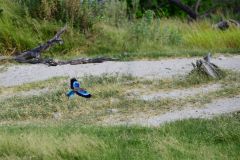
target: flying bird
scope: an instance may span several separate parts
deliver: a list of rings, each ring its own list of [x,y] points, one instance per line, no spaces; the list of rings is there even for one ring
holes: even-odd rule
[[[68,98],[72,97],[76,94],[79,96],[81,96],[85,98],[90,98],[91,96],[91,94],[84,89],[82,88],[80,88],[80,84],[77,80],[76,78],[71,78],[70,81],[70,91],[67,92],[66,95]]]

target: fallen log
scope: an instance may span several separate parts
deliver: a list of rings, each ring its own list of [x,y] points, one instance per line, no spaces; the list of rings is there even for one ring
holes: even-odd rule
[[[24,63],[37,64],[41,64],[39,63],[45,64],[49,66],[53,66],[64,65],[68,64],[73,65],[83,64],[92,63],[101,63],[107,61],[116,61],[119,59],[115,58],[99,57],[95,58],[81,58],[72,60],[64,61],[56,61],[52,59],[47,59],[35,58],[27,60],[26,59]],[[14,58],[12,57],[0,57],[0,62],[4,62],[9,61],[7,62],[14,60]],[[23,63],[22,61],[21,63]]]
[[[22,63],[32,63],[30,62],[35,61],[37,62],[41,57],[41,53],[45,51],[51,47],[52,46],[56,44],[62,44],[63,42],[63,41],[60,36],[66,31],[67,27],[68,26],[66,26],[59,31],[58,31],[54,37],[46,42],[47,43],[42,44],[39,46],[33,49],[25,51],[19,55],[15,57],[14,56],[15,61]]]
[[[199,74],[203,74],[214,79],[219,79],[223,77],[224,75],[224,73],[218,66],[211,62],[211,57],[210,53],[202,59],[196,61],[196,63],[192,63],[194,69],[191,72],[191,73],[196,72]]]
[[[72,65],[82,64],[91,63],[101,63],[105,61],[115,61],[119,59],[102,57],[92,58],[81,58],[72,60],[64,61],[56,61],[52,59],[45,59],[41,58],[41,53],[45,51],[55,44],[62,44],[63,42],[62,38],[61,40],[61,35],[66,31],[67,27],[66,25],[64,28],[63,28],[59,31],[56,34],[53,38],[49,40],[45,43],[33,49],[25,51],[21,53],[17,56],[13,57],[3,57],[5,56],[0,57],[0,62],[11,61],[15,61],[21,63],[25,63],[36,64],[41,63],[45,64],[49,66],[53,66],[69,64]]]
[[[43,63],[48,65],[49,66],[65,65],[67,64],[74,65],[82,64],[93,63],[101,63],[105,61],[116,61],[119,59],[114,58],[98,57],[96,58],[81,58],[72,60],[64,61],[55,61],[52,59],[48,59],[43,61]]]

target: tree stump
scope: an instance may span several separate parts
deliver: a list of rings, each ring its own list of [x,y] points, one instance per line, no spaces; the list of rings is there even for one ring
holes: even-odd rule
[[[196,72],[199,74],[207,75],[209,77],[215,79],[219,79],[223,77],[224,76],[224,72],[216,65],[213,63],[211,63],[211,57],[210,53],[202,59],[196,61],[196,63],[192,63],[193,68],[194,68],[191,72],[191,73]]]

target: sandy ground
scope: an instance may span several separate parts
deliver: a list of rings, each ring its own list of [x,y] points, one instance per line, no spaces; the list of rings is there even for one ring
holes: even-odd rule
[[[0,73],[0,86],[9,86],[20,85],[24,83],[27,83],[41,80],[45,80],[54,77],[61,76],[80,77],[86,75],[92,75],[111,74],[115,73],[124,74],[130,74],[133,76],[148,78],[168,78],[177,75],[183,75],[189,72],[192,68],[191,63],[195,62],[196,58],[179,58],[175,59],[167,59],[156,61],[141,61],[119,62],[106,62],[98,64],[93,64],[71,65],[66,65],[53,67],[49,67],[45,65],[41,64],[31,65],[18,65],[12,66]],[[213,59],[213,62],[222,68],[236,70],[240,70],[240,56],[223,57],[220,57]]]
[[[182,110],[169,112],[156,116],[150,116],[146,114],[142,113],[138,113],[135,117],[136,118],[124,118],[124,120],[115,118],[114,116],[111,116],[103,121],[102,123],[105,125],[132,125],[153,126],[158,126],[169,122],[186,119],[193,118],[211,118],[225,113],[229,113],[233,112],[240,111],[240,96],[232,98],[220,99],[216,100],[211,103],[207,104],[203,107],[197,109],[192,106],[189,106]]]
[[[195,96],[199,94],[206,94],[210,92],[213,92],[218,90],[222,88],[221,84],[208,84],[210,85],[205,85],[195,88],[180,89],[176,89],[168,91],[163,91],[154,93],[146,94],[148,95],[143,95],[139,96],[139,98],[147,101],[156,100],[156,99],[159,100],[168,98],[172,99],[187,98],[185,97]]]
[[[0,86],[13,86],[41,80],[46,80],[50,78],[61,76],[80,77],[87,75],[116,74],[114,73],[123,74],[129,74],[138,77],[163,79],[164,78],[169,78],[173,76],[188,74],[192,68],[191,63],[196,61],[196,58],[178,58],[176,59],[167,59],[156,61],[142,61],[120,62],[106,62],[98,64],[67,65],[51,67],[42,64],[32,65],[17,65],[2,69],[0,73]],[[137,113],[136,117],[121,121],[114,118],[116,116],[109,116],[102,124],[118,125],[123,124],[123,125],[134,124],[149,126],[157,126],[167,122],[189,118],[208,118],[225,113],[228,113],[236,111],[240,111],[240,96],[237,97],[219,100],[216,100],[200,109],[194,109],[194,106],[187,106],[184,110],[169,112],[162,115],[154,116],[149,116],[146,114]],[[218,83],[210,86],[205,86],[198,88],[192,88],[181,90],[175,90],[164,92],[153,93],[149,95],[142,95],[141,98],[146,100],[150,100],[168,98],[183,98],[193,94],[205,94],[211,91],[215,91],[222,87]],[[224,57],[223,56],[213,59],[213,63],[217,64],[221,68],[240,71],[240,56]],[[37,92],[31,91],[19,94],[22,96],[37,95],[48,92],[44,89]],[[0,95],[0,100],[9,97],[6,95]]]

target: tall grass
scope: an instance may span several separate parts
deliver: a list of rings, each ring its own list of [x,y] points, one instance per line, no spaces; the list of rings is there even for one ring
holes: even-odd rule
[[[151,160],[160,159],[224,159],[238,159],[240,146],[240,123],[239,114],[235,114],[210,120],[191,119],[168,124],[158,128],[148,128],[135,126],[129,127],[125,126],[113,127],[106,127],[81,125],[78,121],[74,121],[62,123],[39,124],[11,125],[0,125],[0,158],[3,159],[75,159],[103,159],[107,160],[118,159],[136,159],[140,160],[147,159]]]
[[[46,55],[51,56],[56,56],[61,58],[75,56],[94,56],[105,55],[118,57],[123,59],[140,58],[156,58],[162,56],[193,56],[206,54],[206,52],[239,52],[240,48],[240,40],[239,28],[232,27],[226,31],[222,31],[215,29],[211,25],[213,22],[209,20],[205,20],[189,23],[179,19],[156,18],[155,13],[150,10],[145,11],[142,17],[137,19],[133,17],[130,21],[127,12],[127,6],[125,1],[111,0],[101,3],[94,1],[89,2],[85,0],[80,3],[78,0],[68,0],[64,1],[60,0],[52,0],[48,1],[44,0],[29,0],[25,1],[19,0],[12,1],[2,0],[0,3],[4,10],[0,15],[0,25],[2,29],[0,31],[0,52],[3,54],[10,54],[19,52],[33,47],[53,36],[56,31],[66,23],[69,25],[68,31],[63,37],[66,43],[62,46],[58,46],[50,50]]]
[[[84,134],[79,133],[69,134],[61,133],[58,135],[54,130],[49,132],[45,132],[45,133],[41,131],[41,133],[33,131],[33,132],[27,134],[25,133],[21,133],[20,132],[21,136],[16,136],[10,135],[6,133],[1,134],[0,145],[0,156],[2,160],[2,158],[15,159],[93,159],[93,157],[97,157],[100,152],[104,150],[105,146],[102,140],[91,136],[91,137]]]
[[[96,33],[97,37],[88,52],[93,53],[103,53],[103,52],[119,54],[126,54],[122,56],[137,57],[147,57],[170,56],[186,56],[190,55],[190,56],[206,54],[208,52],[214,52],[212,53],[221,52],[238,52],[240,48],[239,37],[240,30],[234,27],[226,31],[222,31],[212,28],[211,21],[200,21],[195,23],[189,24],[185,22],[179,20],[163,19],[153,19],[149,23],[144,17],[142,20],[138,20],[133,23],[126,23],[125,25],[118,28],[104,24],[96,25],[96,30],[101,30],[100,32]]]

